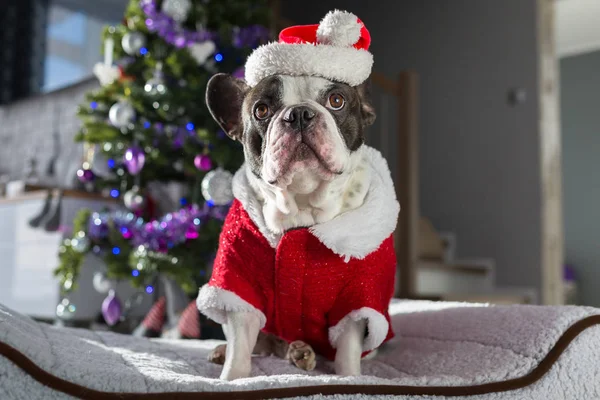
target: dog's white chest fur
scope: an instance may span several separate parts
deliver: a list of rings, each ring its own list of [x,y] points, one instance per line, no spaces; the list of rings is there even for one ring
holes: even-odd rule
[[[360,207],[363,203],[370,184],[370,172],[361,148],[350,156],[350,164],[344,173],[329,181],[321,180],[318,175],[309,170],[300,172],[295,175],[288,186],[284,188],[267,184],[249,173],[248,179],[262,205],[263,216],[268,229],[274,233],[280,234],[289,229],[297,227],[306,227],[326,222],[347,211]]]

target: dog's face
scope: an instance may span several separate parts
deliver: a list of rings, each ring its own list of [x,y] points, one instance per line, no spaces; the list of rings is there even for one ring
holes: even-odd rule
[[[331,180],[349,168],[351,154],[364,143],[364,129],[374,121],[375,115],[369,100],[366,83],[356,87],[316,77],[273,76],[265,78],[251,89],[242,81],[225,74],[217,74],[208,83],[206,99],[211,114],[230,137],[240,141],[243,145],[247,164],[253,174],[269,184],[283,188],[295,186],[295,192],[310,193],[321,180]]]

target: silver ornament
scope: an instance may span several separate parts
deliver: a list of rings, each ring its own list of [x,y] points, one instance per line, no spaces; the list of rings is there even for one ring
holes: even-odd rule
[[[226,205],[233,201],[232,182],[233,176],[230,172],[220,167],[207,173],[201,183],[202,193],[206,201],[218,206],[222,205]]]
[[[76,311],[76,306],[70,302],[70,300],[66,298],[63,298],[56,308],[56,315],[59,319],[64,320],[70,320],[74,318]]]
[[[112,282],[108,279],[106,278],[105,274],[101,272],[97,272],[93,277],[93,286],[96,291],[100,293],[108,293],[112,288]]]
[[[121,44],[123,49],[127,54],[132,56],[138,54],[141,48],[146,45],[146,36],[140,32],[134,32],[129,32],[124,35],[122,39]]]
[[[120,128],[127,127],[134,119],[136,115],[135,109],[129,102],[125,101],[120,101],[111,106],[109,113],[109,120],[114,127]]]
[[[101,152],[97,144],[94,150],[92,159],[90,165],[92,172],[97,176],[103,178],[107,178],[114,174],[108,163],[108,159],[105,154]]]
[[[145,200],[144,196],[140,193],[139,188],[135,187],[125,193],[123,198],[125,206],[132,211],[137,211],[141,209],[145,204]]]
[[[71,239],[70,244],[72,248],[76,251],[80,253],[82,253],[86,252],[89,248],[90,244],[90,240],[89,239],[83,231],[81,231],[76,234],[74,238]]]
[[[184,22],[187,18],[190,10],[192,6],[191,0],[164,0],[162,4],[162,12],[170,16],[175,21],[180,23]]]

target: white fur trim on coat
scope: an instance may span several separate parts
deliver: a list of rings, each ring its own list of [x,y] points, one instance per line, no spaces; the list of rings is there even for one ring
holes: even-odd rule
[[[323,244],[335,253],[344,257],[347,261],[351,258],[363,259],[378,248],[385,239],[393,233],[396,227],[400,206],[396,198],[396,194],[390,172],[386,161],[380,152],[368,146],[364,146],[364,155],[371,170],[371,184],[362,206],[342,214],[327,222],[313,226],[309,229]]]
[[[394,232],[400,209],[390,172],[386,161],[379,151],[363,144],[363,155],[370,170],[370,185],[362,206],[342,214],[327,222],[312,226],[310,230],[325,246],[348,261],[352,258],[363,259],[378,248],[385,239]],[[233,195],[239,200],[254,223],[274,249],[277,245],[282,236],[272,232],[267,228],[262,211],[262,203],[256,196],[246,176],[246,166],[242,165],[233,178]]]
[[[364,307],[353,311],[348,314],[334,326],[329,328],[329,340],[332,347],[337,349],[337,342],[340,337],[347,328],[347,324],[351,321],[367,320],[367,324],[368,334],[365,338],[362,345],[363,351],[370,351],[380,346],[387,336],[389,328],[389,325],[384,315],[369,307]]]
[[[235,174],[232,181],[232,189],[234,197],[239,200],[250,217],[261,233],[268,241],[272,248],[276,248],[281,238],[281,234],[270,231],[267,227],[263,212],[263,204],[256,196],[247,176],[246,164],[244,164]]]
[[[273,42],[259,47],[249,56],[245,65],[245,78],[248,85],[254,86],[260,82],[263,78],[274,75],[309,76],[319,76],[331,80],[346,83],[351,86],[357,86],[367,80],[371,73],[374,58],[370,52],[352,47],[339,47],[322,44],[290,44]]]
[[[329,12],[321,21],[317,30],[317,39],[318,43],[342,47],[349,47],[358,42],[361,32],[362,24],[358,22],[357,16],[347,11],[334,10]]]
[[[266,316],[259,310],[244,300],[236,294],[230,291],[211,286],[207,284],[200,289],[196,302],[198,310],[203,314],[212,320],[220,324],[225,324],[227,320],[226,312],[249,312],[254,313],[259,317],[261,330],[266,324]]]

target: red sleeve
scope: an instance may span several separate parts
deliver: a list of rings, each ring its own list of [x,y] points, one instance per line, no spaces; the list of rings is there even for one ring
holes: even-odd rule
[[[394,292],[396,266],[397,262],[394,249],[393,236],[389,236],[376,251],[370,254],[365,259],[350,261],[357,264],[352,266],[353,276],[338,296],[328,318],[330,327],[336,326],[342,319],[351,313],[366,307],[374,310],[383,316],[389,322],[388,307]]]
[[[261,290],[260,281],[256,275],[261,266],[265,262],[262,258],[268,255],[261,253],[260,249],[264,247],[264,238],[252,224],[246,212],[239,201],[235,200],[224,223],[219,242],[219,246],[213,266],[212,275],[208,285],[232,292],[265,314],[265,297]]]

